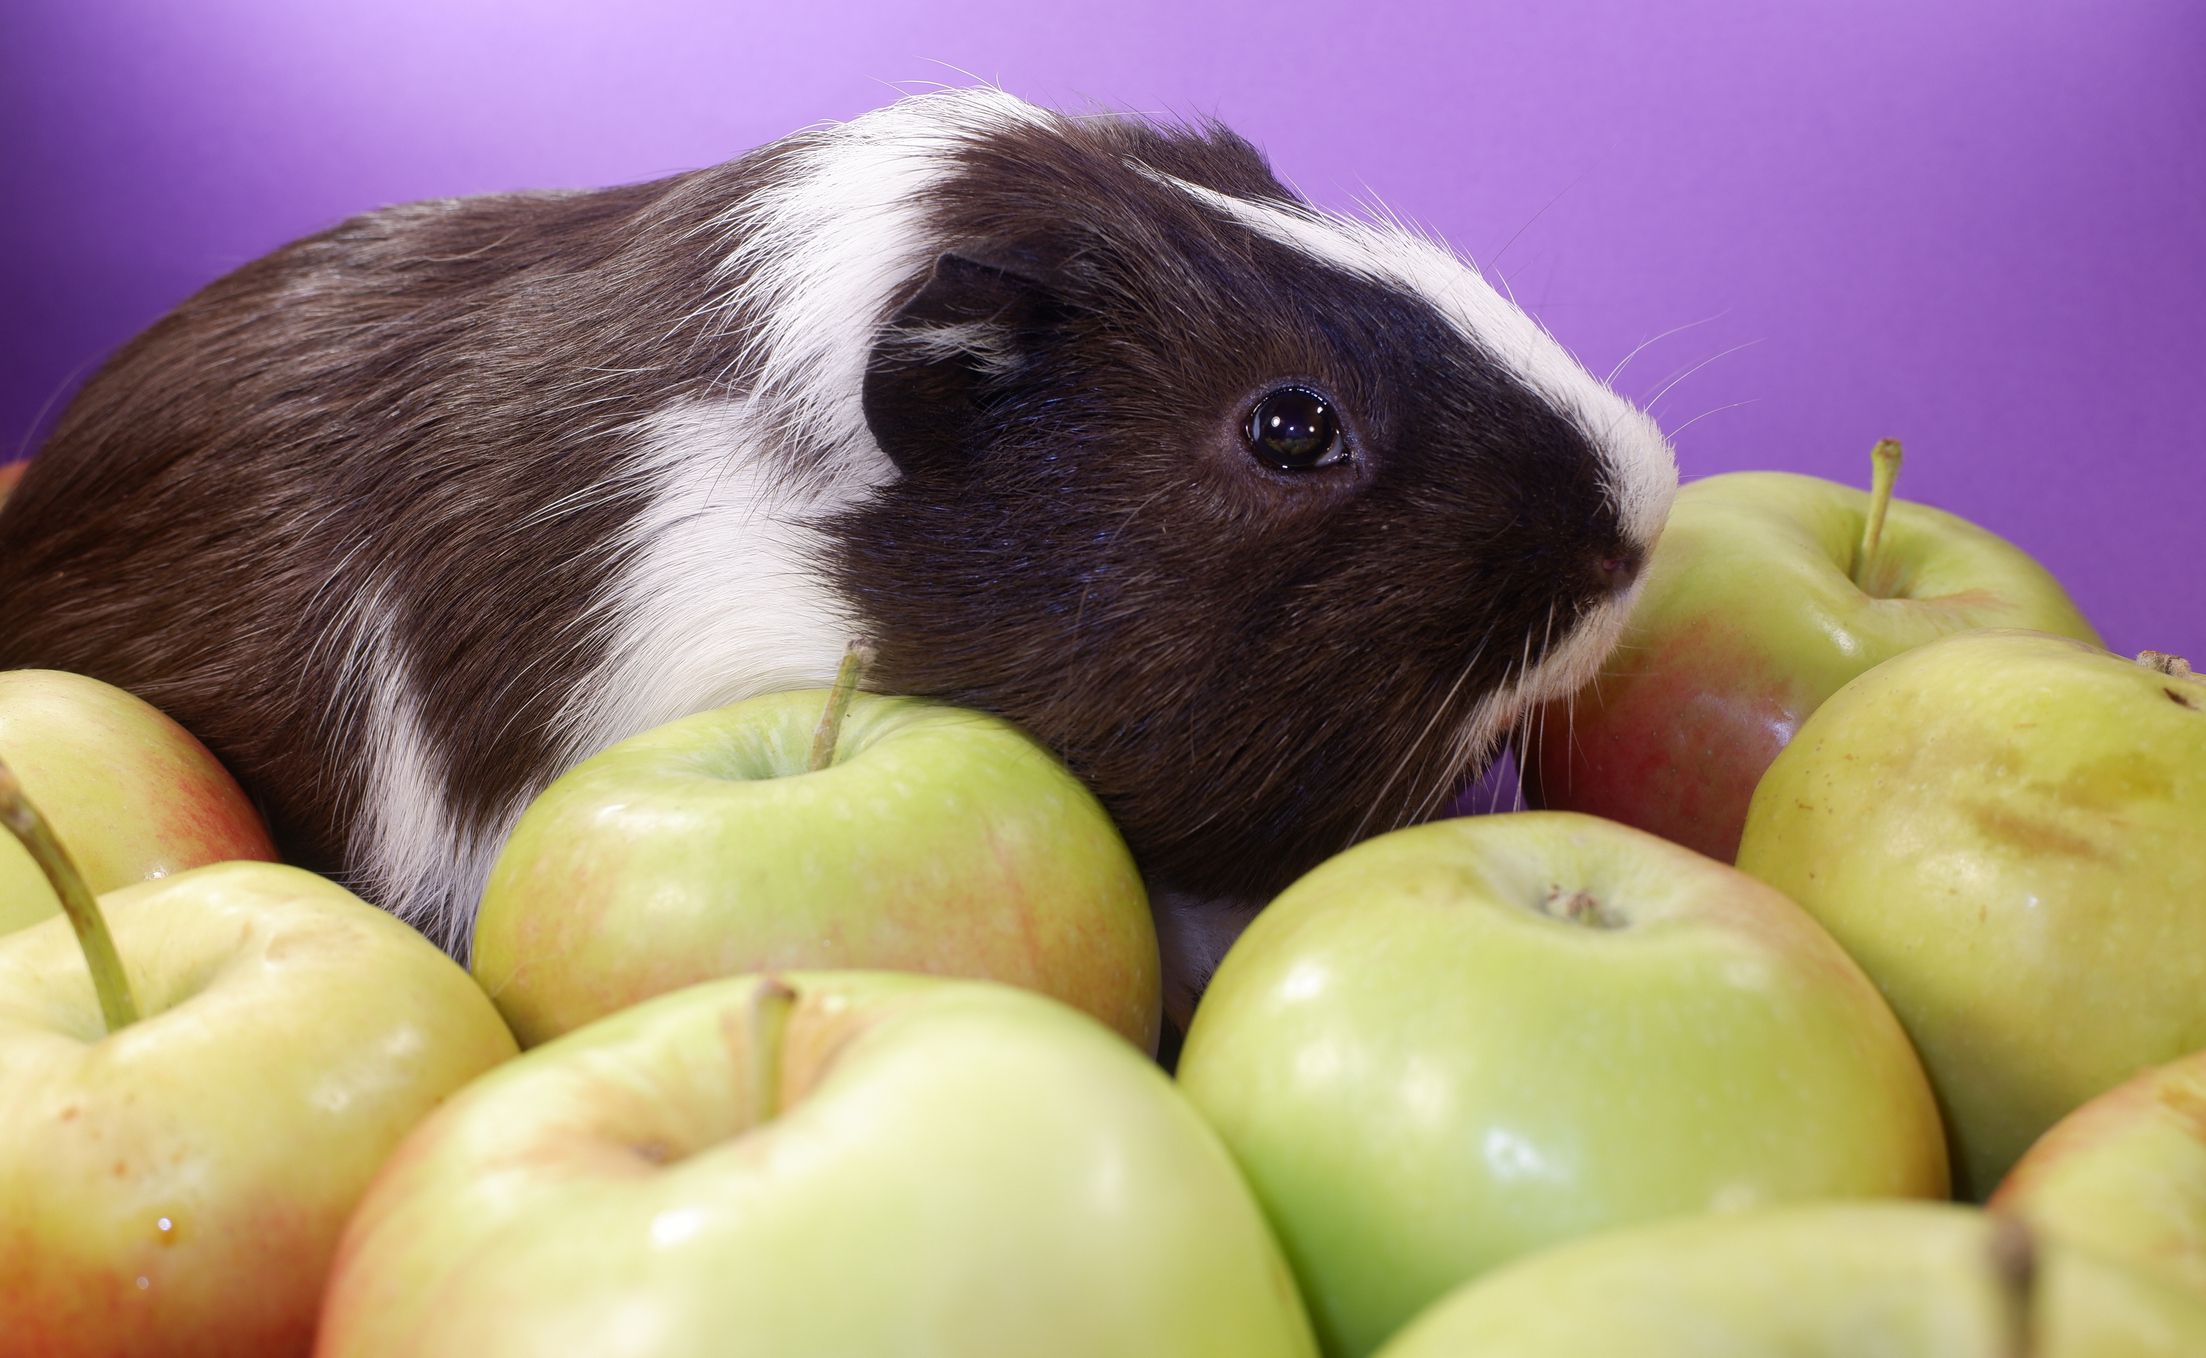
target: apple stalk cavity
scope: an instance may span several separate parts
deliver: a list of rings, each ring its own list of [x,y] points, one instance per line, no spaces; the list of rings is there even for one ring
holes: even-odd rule
[[[1554,886],[1540,904],[1541,913],[1560,921],[1601,930],[1612,930],[1626,928],[1630,922],[1623,914],[1605,905],[1592,893],[1583,889],[1569,890]]]
[[[1330,1358],[1361,1358],[1452,1288],[1578,1236],[1675,1215],[1846,1197],[1945,1197],[1949,1188],[1944,1139],[1930,1085],[1898,1022],[1867,976],[1794,902],[1730,867],[1632,829],[1581,815],[1527,812],[1454,819],[1376,837],[1330,860],[1266,906],[1224,959],[1197,1011],[1177,1067],[1180,1086],[1226,1141],[1280,1234]],[[1461,1345],[1449,1353],[1501,1355],[1632,1351]]]

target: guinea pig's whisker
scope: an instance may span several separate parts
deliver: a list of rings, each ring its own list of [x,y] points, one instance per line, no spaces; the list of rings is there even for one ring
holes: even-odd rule
[[[1512,728],[1512,746],[1521,755],[1529,733],[1532,710],[1530,703],[1520,703]],[[1523,658],[1519,670],[1519,681],[1528,678],[1532,666],[1529,631],[1524,641]],[[1520,768],[1517,788],[1512,797],[1512,811],[1520,811],[1526,809],[1522,791],[1522,777]],[[1548,629],[1552,627],[1553,613],[1551,604],[1548,619]]]
[[[45,426],[56,404],[77,387],[80,380],[97,359],[88,358],[75,365],[49,392],[36,415],[24,432],[13,455],[7,461],[20,461],[28,458],[33,450],[33,440]]]
[[[1644,340],[1625,355],[1603,379],[1604,385],[1613,386],[1616,380],[1639,353],[1662,340],[1720,319],[1729,314],[1730,308],[1725,309],[1706,317],[1669,328]]]
[[[1462,687],[1474,673],[1493,635],[1495,605],[1490,603],[1482,619],[1484,628],[1470,658],[1459,670],[1447,693],[1435,708],[1432,717],[1368,806],[1354,834],[1354,839],[1360,841],[1369,829],[1373,817],[1385,804],[1397,779],[1401,776],[1409,761],[1430,736],[1435,724],[1450,712]],[[1448,744],[1453,755],[1444,774],[1452,779],[1460,769],[1467,758],[1462,748],[1477,738],[1466,722],[1457,722],[1458,730]],[[1498,591],[1495,600],[1506,596]]]
[[[1520,709],[1512,722],[1509,738],[1506,747],[1512,758],[1520,763],[1525,758],[1530,728],[1527,709]],[[1519,796],[1522,780],[1520,771],[1517,788],[1513,789],[1510,810],[1517,811],[1525,808]]]
[[[1440,702],[1435,705],[1429,718],[1415,739],[1406,749],[1359,822],[1353,838],[1360,841],[1369,829],[1372,819],[1388,801],[1396,785],[1415,757],[1423,749],[1445,714],[1452,708],[1454,699],[1471,671],[1467,668],[1459,673]]]
[[[1642,407],[1652,412],[1652,407],[1679,384],[1718,360],[1762,343],[1759,338],[1739,343],[1716,353],[1675,373],[1651,396],[1640,403]]]
[[[1749,398],[1716,407],[1695,416],[1666,433],[1673,440],[1695,424],[1713,415],[1757,403],[1759,398]]]
[[[1501,260],[1518,239],[1563,197],[1573,190],[1584,179],[1582,174],[1567,183],[1553,195],[1514,232],[1492,258],[1490,264],[1497,269]]]
[[[1566,700],[1564,726],[1566,753],[1570,755],[1573,768],[1579,748],[1575,738],[1575,707],[1578,694],[1574,690]],[[1540,737],[1543,745],[1548,736],[1547,729],[1543,726]],[[1566,773],[1566,788],[1575,774]]]

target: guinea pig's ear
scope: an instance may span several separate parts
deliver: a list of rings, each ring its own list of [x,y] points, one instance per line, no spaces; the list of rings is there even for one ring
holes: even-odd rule
[[[965,456],[973,444],[991,386],[1017,370],[1057,307],[1036,263],[1010,254],[986,259],[951,252],[938,257],[918,291],[894,313],[874,341],[863,386],[863,409],[868,425],[885,452],[905,473]]]

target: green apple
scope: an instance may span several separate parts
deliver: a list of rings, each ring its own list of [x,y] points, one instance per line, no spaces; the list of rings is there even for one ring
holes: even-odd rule
[[[2206,1305],[2180,1291],[2057,1243],[2039,1240],[2018,1223],[1953,1204],[1849,1203],[1789,1207],[1743,1215],[1671,1221],[1581,1241],[1529,1259],[1462,1289],[1429,1311],[1383,1350],[1382,1358],[1894,1358],[2193,1358],[2206,1353]]]
[[[1233,1149],[1285,1245],[1329,1354],[1364,1354],[1450,1287],[1520,1255],[1581,1234],[1675,1213],[1843,1195],[1944,1195],[1948,1186],[1938,1114],[1916,1057],[1871,982],[1792,902],[1730,868],[1650,835],[1586,816],[1552,812],[1477,817],[1397,831],[1344,852],[1295,883],[1259,916],[1226,957],[1196,1013],[1179,1066],[1180,1083]]]
[[[1887,661],[1830,698],[1771,767],[1753,799],[1738,863],[1812,912],[1877,982],[1917,1045],[1945,1113],[1959,1186],[1972,1198],[1989,1192],[2025,1148],[2061,1116],[2146,1067],[2206,1047],[2206,685],[2175,660],[2136,664],[2076,641],[2022,631],[1953,636]]]
[[[408,927],[319,876],[282,865],[236,862],[199,867],[92,899],[0,771],[0,818],[32,835],[67,896],[69,914],[0,937],[0,1352],[41,1358],[304,1354],[311,1343],[326,1273],[345,1220],[388,1152],[437,1101],[516,1050],[495,1011],[462,970]]]
[[[95,893],[209,863],[245,859],[272,861],[277,857],[267,829],[239,786],[197,739],[158,710],[123,690],[87,677],[57,671],[0,671],[0,752],[51,824]],[[26,851],[11,838],[0,834],[0,934],[56,914],[55,895]]]
[[[1988,1204],[2022,1217],[2044,1233],[2084,1245],[2143,1270],[2154,1270],[2206,1298],[2206,1050],[2145,1072],[2088,1103],[2056,1124],[2023,1155]]]
[[[840,972],[723,979],[658,998],[538,1047],[458,1096],[406,1141],[348,1226],[323,1318],[320,1358],[745,1353],[800,1358],[885,1354],[1077,1358],[1309,1355],[1315,1349],[1290,1276],[1254,1202],[1217,1139],[1154,1065],[1088,1017],[1050,1000],[998,984],[895,973]]]
[[[2011,543],[1942,510],[1890,498],[1899,446],[1889,440],[1877,446],[1877,489],[1871,494],[1821,479],[1782,473],[1735,473],[1698,480],[1681,489],[1625,633],[1597,679],[1576,696],[1545,708],[1523,765],[1531,804],[1599,815],[1642,828],[1727,862],[1734,860],[1749,800],[1763,772],[1809,714],[1845,683],[1885,659],[1955,631],[1994,627],[2033,628],[2093,641],[2099,640],[2053,577]]]
[[[1160,959],[1144,888],[1125,844],[1097,801],[1049,753],[1005,721],[917,700],[858,695],[822,720],[830,694],[806,691],[770,695],[675,722],[608,748],[555,781],[524,814],[496,862],[475,924],[471,967],[527,1047],[651,996],[722,975],[806,967],[906,970],[998,980],[1065,999],[1151,1051],[1160,1021]]]

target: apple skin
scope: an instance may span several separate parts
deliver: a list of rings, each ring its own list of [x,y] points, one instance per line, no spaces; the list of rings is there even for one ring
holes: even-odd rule
[[[2049,1129],[2015,1165],[1987,1205],[2022,1217],[2040,1232],[2084,1246],[2138,1269],[2154,1271],[2206,1299],[2206,1050],[2145,1072],[2089,1102]]]
[[[1312,1355],[1315,1348],[1285,1263],[1224,1148],[1154,1065],[1092,1020],[1057,1002],[998,984],[894,973],[837,972],[723,979],[652,1000],[537,1048],[455,1098],[411,1137],[379,1178],[348,1228],[334,1273],[317,1353],[323,1358],[748,1353],[800,1358],[890,1354],[1074,1358]]]
[[[1548,812],[1475,817],[1399,831],[1358,845],[1315,869],[1269,905],[1227,955],[1196,1013],[1178,1068],[1182,1087],[1235,1152],[1289,1253],[1328,1354],[1367,1354],[1426,1305],[1465,1279],[1556,1242],[1652,1217],[1813,1197],[1946,1194],[1942,1135],[1928,1085],[1899,1027],[1863,973],[1792,903],[1729,867],[1644,833],[1581,815]],[[1550,905],[1584,891],[1600,908],[1592,923],[1556,918]]]
[[[1010,724],[981,714],[910,699],[857,694],[844,720],[835,763],[820,772],[803,771],[826,691],[773,694],[682,719],[608,748],[555,781],[524,814],[494,866],[475,926],[471,967],[527,1047],[657,994],[720,976],[803,967],[907,970],[1005,981],[1051,995],[1090,1013],[1147,1051],[1154,1049],[1162,1010],[1159,950],[1142,880],[1122,839],[1094,797],[1045,750]]]
[[[2206,1305],[2172,1288],[1961,1205],[1887,1202],[1802,1205],[1740,1215],[1682,1219],[1618,1232],[1558,1248],[1468,1285],[1431,1309],[1382,1351],[1382,1358],[1859,1358],[2191,1358],[2206,1352]]]
[[[1788,894],[1819,920],[1878,983],[1921,1054],[1946,1116],[1958,1186],[1971,1198],[1988,1193],[2030,1143],[2066,1113],[2141,1070],[2206,1046],[2206,682],[2163,674],[2071,639],[2003,630],[1950,637],[1892,659],[1832,696],[1769,770],[1753,801],[1738,864]]]
[[[119,890],[100,900],[143,1013],[138,1023],[104,1034],[86,966],[66,920],[58,917],[0,939],[0,1348],[13,1358],[303,1354],[309,1348],[327,1269],[346,1218],[387,1154],[436,1102],[517,1050],[495,1011],[461,969],[407,926],[317,875],[282,865],[225,862]]]
[[[1809,714],[1841,686],[1884,659],[1956,631],[2017,626],[2099,641],[2056,580],[2013,544],[1952,514],[1897,498],[1890,503],[1876,578],[1867,592],[1850,577],[1871,500],[1866,491],[1789,473],[1749,472],[1712,476],[1682,487],[1626,629],[1596,680],[1572,698],[1543,707],[1525,766],[1526,795],[1533,806],[1585,812],[1642,828],[1725,862],[1734,860],[1749,801],[1761,775]]]
[[[122,689],[79,675],[56,671],[0,671],[0,753],[53,828],[95,894],[210,863],[234,860],[274,861],[277,855],[266,827],[240,787],[205,747],[166,715]],[[59,903],[29,854],[10,837],[0,834],[0,934],[59,914]]]

